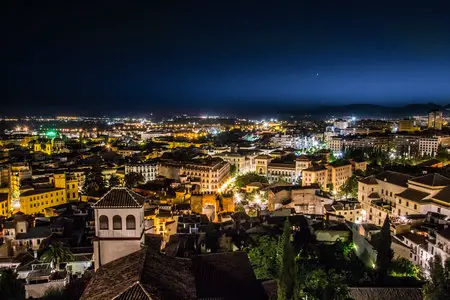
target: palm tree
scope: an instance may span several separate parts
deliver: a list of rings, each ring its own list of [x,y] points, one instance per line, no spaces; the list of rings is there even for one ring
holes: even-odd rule
[[[40,258],[42,262],[50,263],[51,267],[54,268],[59,271],[59,267],[61,263],[65,262],[69,262],[74,260],[74,257],[71,251],[66,247],[60,243],[54,245],[50,245]]]

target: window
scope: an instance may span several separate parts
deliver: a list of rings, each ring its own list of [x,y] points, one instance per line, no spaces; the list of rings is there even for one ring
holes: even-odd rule
[[[417,209],[417,205],[415,203],[414,205],[414,209],[416,210]]]
[[[116,215],[113,218],[113,229],[116,230],[121,230],[122,228],[122,220],[120,216]]]
[[[126,228],[127,230],[131,230],[136,229],[136,224],[135,217],[132,215],[128,215],[126,218]]]
[[[99,217],[100,229],[101,230],[107,230],[109,229],[108,218],[107,216],[103,215]]]

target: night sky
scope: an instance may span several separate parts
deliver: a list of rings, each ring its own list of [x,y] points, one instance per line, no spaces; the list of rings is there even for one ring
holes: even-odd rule
[[[117,114],[159,112],[229,112],[252,109],[275,111],[279,109],[360,103],[390,105],[429,102],[450,104],[450,1],[315,1],[195,1],[151,0],[132,5],[127,1],[33,1],[3,0],[1,10],[3,43],[1,61],[6,79],[1,93],[3,113],[43,113]]]

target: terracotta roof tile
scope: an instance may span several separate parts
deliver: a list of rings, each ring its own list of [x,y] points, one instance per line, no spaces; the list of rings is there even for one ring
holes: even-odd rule
[[[127,188],[118,187],[113,188],[107,193],[97,202],[92,206],[95,208],[138,208],[142,207],[146,199],[142,196],[135,192]]]

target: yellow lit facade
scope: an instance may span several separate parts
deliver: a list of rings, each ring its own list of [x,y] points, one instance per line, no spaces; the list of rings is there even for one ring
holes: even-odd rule
[[[45,213],[45,209],[72,201],[78,200],[79,196],[79,192],[78,181],[75,176],[62,174],[54,174],[50,181],[54,187],[50,188],[30,190],[21,193],[20,198],[20,211],[26,214],[30,214]]]

